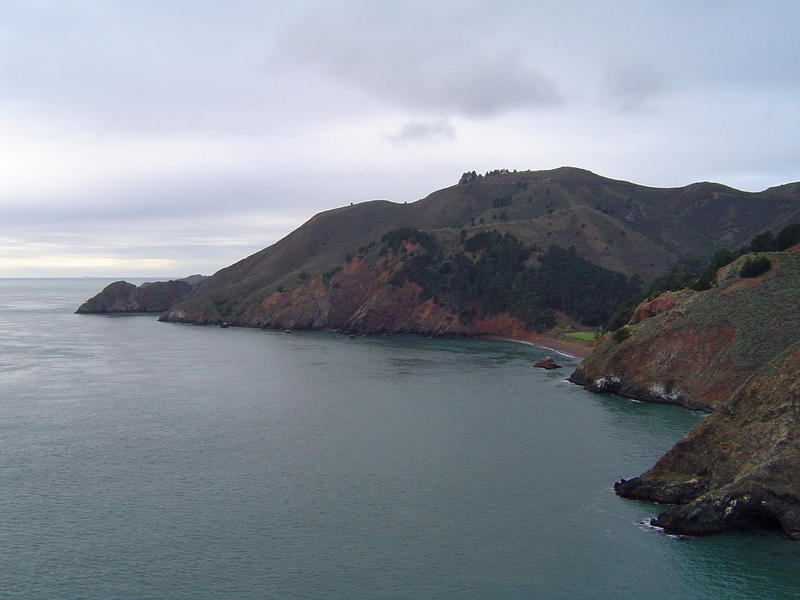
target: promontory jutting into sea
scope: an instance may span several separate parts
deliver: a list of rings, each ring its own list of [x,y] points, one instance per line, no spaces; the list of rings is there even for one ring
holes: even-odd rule
[[[566,167],[553,170],[466,172],[451,186],[414,203],[366,202],[321,212],[284,239],[212,275],[164,281],[0,279],[1,397],[0,454],[6,479],[1,487],[0,596],[11,598],[284,598],[781,598],[800,591],[800,470],[800,293],[800,182],[751,193],[708,182],[663,190],[605,178],[585,170]]]

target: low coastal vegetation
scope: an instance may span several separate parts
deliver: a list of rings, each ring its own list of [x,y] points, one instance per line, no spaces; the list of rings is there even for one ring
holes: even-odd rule
[[[599,331],[571,331],[564,333],[565,337],[583,341],[586,342],[593,342],[597,340]]]

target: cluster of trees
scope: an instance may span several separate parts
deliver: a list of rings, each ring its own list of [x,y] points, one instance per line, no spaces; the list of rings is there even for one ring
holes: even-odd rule
[[[783,251],[800,242],[800,223],[795,223],[786,227],[776,236],[769,230],[753,238],[749,246],[749,251],[754,252]]]
[[[427,233],[414,228],[404,227],[386,232],[381,239],[382,248],[381,253],[391,250],[397,252],[404,243],[409,243],[420,246],[428,252],[433,253],[439,252],[435,237]]]
[[[478,180],[480,176],[474,171],[463,173],[458,183],[461,184],[466,184]]]
[[[476,181],[484,177],[489,177],[511,173],[508,169],[495,169],[495,170],[486,171],[485,175],[480,175],[475,171],[467,172],[463,173],[458,183],[461,184],[466,184],[471,182]]]
[[[639,275],[634,275],[629,278],[622,274],[596,265],[582,258],[576,254],[574,246],[567,250],[552,245],[546,254],[540,258],[541,267],[537,271],[538,285],[544,295],[544,301],[548,305],[561,310],[590,326],[602,325],[609,317],[623,300],[641,291],[643,281]]]
[[[629,279],[623,275],[600,267],[578,256],[573,247],[567,250],[554,245],[538,256],[538,267],[532,260],[538,249],[524,244],[510,233],[502,234],[495,230],[480,232],[470,237],[461,236],[462,249],[445,255],[428,239],[433,237],[415,230],[396,230],[385,235],[382,242],[396,251],[404,241],[418,244],[421,251],[406,255],[403,269],[395,283],[400,283],[407,278],[419,284],[427,295],[467,317],[476,309],[487,316],[507,312],[521,318],[529,328],[541,330],[555,325],[554,310],[561,310],[591,327],[605,322],[620,302],[641,289],[641,279],[637,277]]]
[[[512,172],[507,169],[503,168],[504,169],[497,169],[488,171],[485,173],[485,177],[489,177],[506,174]]]

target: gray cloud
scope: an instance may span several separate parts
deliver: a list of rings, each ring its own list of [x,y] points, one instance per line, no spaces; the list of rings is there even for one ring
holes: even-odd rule
[[[299,66],[311,69],[349,86],[355,86],[389,103],[415,110],[480,117],[495,116],[512,110],[550,107],[562,104],[563,98],[556,82],[541,69],[521,47],[522,36],[509,37],[491,28],[482,33],[460,28],[459,14],[468,10],[467,6],[455,5],[422,10],[418,5],[374,3],[370,5],[346,5],[312,10],[280,39],[275,50],[274,60],[291,68]],[[449,23],[446,27],[437,26],[440,20]]]
[[[385,136],[390,142],[401,145],[407,143],[424,143],[434,141],[451,141],[455,139],[456,133],[454,128],[448,119],[439,119],[437,120],[416,120],[406,122],[398,131],[388,134]]]
[[[293,10],[283,6],[278,10],[268,2],[238,1],[221,6],[214,2],[196,1],[105,3],[71,0],[55,3],[10,2],[0,3],[0,78],[4,100],[105,130],[166,131],[199,130],[218,132],[263,130],[280,122],[281,109],[269,103],[275,94],[275,82],[263,75],[263,61],[271,40]]]
[[[663,76],[651,65],[638,62],[609,68],[604,79],[602,91],[609,102],[616,108],[622,112],[637,112],[654,109],[657,102],[658,97],[668,90],[668,86]]]

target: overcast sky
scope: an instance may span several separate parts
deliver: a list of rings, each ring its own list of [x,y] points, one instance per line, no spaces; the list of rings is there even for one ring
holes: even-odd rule
[[[733,1],[389,1],[135,0],[1,0],[0,5],[0,276],[181,276],[198,272],[209,274],[280,239],[321,210],[377,198],[408,203],[456,182],[464,170],[545,169],[568,165],[651,186],[680,186],[697,181],[718,181],[750,192],[800,179],[800,4],[794,0]]]

